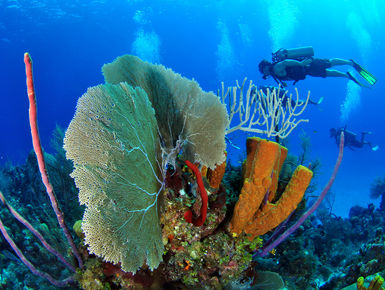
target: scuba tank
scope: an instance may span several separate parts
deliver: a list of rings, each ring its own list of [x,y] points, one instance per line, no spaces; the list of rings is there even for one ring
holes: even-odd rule
[[[274,62],[278,62],[282,61],[286,59],[293,59],[301,61],[301,60],[314,56],[314,52],[313,47],[309,46],[305,47],[302,47],[290,49],[284,49],[282,48],[272,54],[272,61]]]

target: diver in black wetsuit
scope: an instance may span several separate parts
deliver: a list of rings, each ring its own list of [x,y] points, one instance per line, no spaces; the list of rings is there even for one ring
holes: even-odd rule
[[[304,80],[309,75],[315,77],[320,77],[324,78],[329,77],[342,77],[353,81],[360,86],[366,86],[361,83],[349,72],[343,72],[330,68],[340,65],[351,65],[370,85],[374,85],[376,79],[367,71],[354,61],[336,58],[328,59],[313,58],[314,52],[312,47],[303,47],[305,48],[287,49],[281,49],[273,54],[273,62],[266,60],[262,60],[259,64],[259,70],[263,75],[264,80],[269,76],[272,76],[276,81],[286,87],[285,81],[294,81],[294,84],[300,80]]]
[[[330,129],[330,136],[331,138],[335,138],[336,144],[339,145],[341,132],[344,132],[344,147],[347,147],[353,150],[355,149],[353,148],[361,148],[366,144],[370,147],[372,151],[377,151],[379,148],[379,146],[374,146],[369,142],[365,140],[364,141],[366,133],[367,134],[371,134],[371,132],[362,132],[361,135],[361,140],[357,140],[357,134],[354,133],[350,131],[346,130],[346,127],[342,128],[337,129],[333,128]]]

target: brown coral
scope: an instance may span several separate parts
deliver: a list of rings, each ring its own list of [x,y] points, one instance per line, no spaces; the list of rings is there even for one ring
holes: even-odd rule
[[[224,175],[226,167],[226,161],[224,161],[224,162],[216,166],[215,169],[208,169],[206,175],[207,179],[209,182],[210,187],[215,188],[213,189],[218,189],[220,185]],[[227,156],[227,154],[225,151],[225,156]]]

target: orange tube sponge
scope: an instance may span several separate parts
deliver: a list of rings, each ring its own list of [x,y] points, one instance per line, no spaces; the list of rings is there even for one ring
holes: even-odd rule
[[[266,192],[271,185],[272,180],[271,175],[274,165],[279,154],[279,144],[255,137],[247,139],[247,158],[244,178],[244,183],[238,200],[235,206],[233,216],[230,225],[230,231],[239,234],[244,229],[246,225],[253,217],[263,200]]]
[[[272,184],[270,188],[269,193],[268,199],[270,202],[274,199],[275,195],[278,185],[278,181],[280,172],[282,168],[284,162],[287,156],[288,150],[288,149],[282,146],[278,146],[280,147],[280,151],[279,154],[280,154],[276,160],[272,174]]]
[[[301,165],[299,165],[293,174],[290,181],[280,199],[274,204],[269,202],[260,210],[256,213],[253,219],[249,222],[245,228],[245,233],[250,234],[252,239],[259,235],[263,235],[280,224],[295,210],[302,199],[306,189],[310,183],[313,174],[311,170]]]
[[[247,158],[244,170],[244,183],[238,200],[235,206],[233,216],[230,222],[229,227],[230,231],[234,233],[239,234],[243,231],[248,234],[253,238],[258,235],[262,235],[276,227],[282,222],[295,210],[302,199],[305,191],[309,184],[313,175],[312,171],[301,165],[296,169],[292,177],[283,194],[275,204],[271,203],[275,195],[277,189],[279,173],[287,154],[287,149],[277,143],[255,137],[247,139]],[[268,192],[268,199],[265,197]]]

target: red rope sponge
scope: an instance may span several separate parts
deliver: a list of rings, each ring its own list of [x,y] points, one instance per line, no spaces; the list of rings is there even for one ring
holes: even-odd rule
[[[206,218],[208,205],[208,196],[205,188],[203,182],[202,177],[200,171],[197,167],[197,166],[192,163],[188,160],[184,161],[188,167],[193,171],[196,177],[197,182],[200,195],[202,200],[202,204],[200,213],[199,217],[195,218],[193,218],[193,214],[191,210],[188,210],[184,215],[186,222],[191,223],[195,226],[202,226],[204,223]]]

